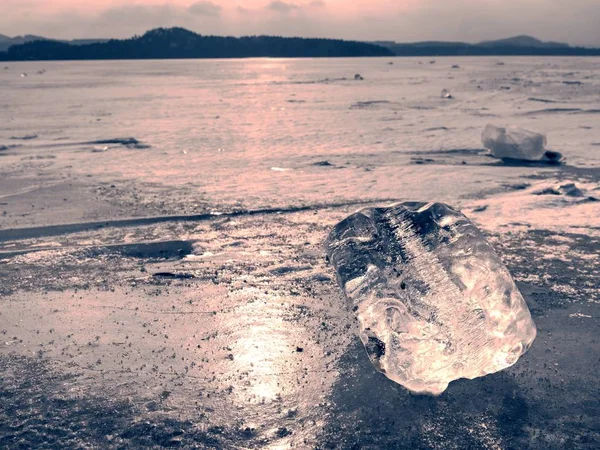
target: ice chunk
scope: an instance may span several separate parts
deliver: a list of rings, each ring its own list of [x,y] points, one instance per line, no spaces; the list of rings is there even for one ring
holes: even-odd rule
[[[570,197],[585,197],[584,192],[574,183],[566,183],[561,185],[557,185],[556,187],[548,188],[535,192],[533,192],[537,195],[564,195]]]
[[[446,89],[443,89],[441,93],[441,98],[448,99],[452,99],[453,97],[450,92]]]
[[[514,159],[532,161],[538,161],[542,159],[545,153],[546,137],[544,135],[516,127],[507,128],[502,128],[491,125],[487,125],[482,135],[482,142],[485,148],[489,150],[493,156],[503,159]]]
[[[575,183],[566,183],[562,185],[559,185],[557,188],[560,193],[567,196],[574,197],[584,197],[585,195],[582,190],[577,187]]]
[[[461,378],[474,378],[493,373],[513,365],[530,346],[536,335],[536,328],[526,304],[510,274],[481,233],[464,215],[445,204],[409,202],[385,207],[364,209],[348,217],[337,225],[327,238],[326,249],[348,302],[358,319],[360,337],[374,366],[388,377],[412,391],[420,393],[441,394],[451,381]]]

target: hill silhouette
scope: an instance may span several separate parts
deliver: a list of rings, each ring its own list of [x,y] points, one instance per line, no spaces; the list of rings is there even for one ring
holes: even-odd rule
[[[486,41],[474,44],[459,42],[446,42],[432,41],[409,43],[401,43],[386,41],[374,42],[393,51],[398,56],[600,56],[600,49],[596,48],[573,47],[567,44],[555,42],[544,42],[530,36],[521,35],[509,38],[491,41]]]
[[[39,40],[46,40],[46,38],[40,36],[30,35],[11,37],[1,34],[0,35],[0,51],[5,51],[11,46]]]
[[[476,45],[483,47],[505,47],[509,46],[516,47],[543,48],[567,48],[571,47],[567,44],[555,42],[544,42],[533,37],[525,35],[520,35],[509,38],[490,41],[483,41]]]
[[[0,34],[0,50],[7,47],[7,51],[0,51],[0,61],[57,60],[162,59],[191,58],[295,57],[354,57],[377,56],[564,56],[600,56],[600,48],[573,47],[563,43],[541,41],[533,37],[524,35],[503,39],[476,43],[429,41],[409,43],[399,43],[392,41],[378,41],[370,43],[344,40],[269,36],[226,37],[201,35],[182,28],[158,28],[128,39],[59,41],[31,35],[12,38]]]
[[[11,46],[7,51],[0,53],[0,60],[9,61],[38,60],[84,60],[206,58],[282,57],[340,57],[363,56],[393,56],[393,52],[387,48],[370,43],[329,39],[289,38],[269,36],[252,36],[237,38],[233,37],[203,36],[182,28],[159,28],[129,39],[74,45],[70,43],[50,40],[39,40]]]

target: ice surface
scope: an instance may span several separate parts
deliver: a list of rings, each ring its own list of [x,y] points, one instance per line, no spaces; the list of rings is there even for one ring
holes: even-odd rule
[[[516,125],[539,132],[553,131],[548,145],[568,156],[570,166],[600,167],[600,127],[595,125],[600,115],[586,112],[598,109],[600,83],[590,81],[576,90],[561,84],[566,73],[576,71],[600,79],[600,58],[553,58],[551,68],[543,58],[505,58],[506,69],[496,67],[498,58],[453,58],[443,58],[431,66],[428,59],[394,59],[394,67],[374,58],[271,60],[268,72],[261,60],[221,60],[218,65],[206,60],[131,61],[122,66],[91,63],[76,67],[67,62],[11,63],[9,72],[0,70],[0,103],[10,105],[8,118],[0,123],[0,145],[22,142],[23,147],[2,152],[0,178],[4,184],[8,174],[26,173],[16,165],[26,166],[41,156],[53,157],[48,183],[61,182],[65,172],[84,182],[116,184],[137,180],[154,190],[161,186],[188,203],[191,212],[206,201],[221,210],[227,207],[251,209],[322,203],[331,199],[385,202],[403,192],[411,192],[414,198],[434,199],[452,204],[459,198],[479,199],[483,186],[510,184],[532,172],[530,166],[500,170],[479,154],[460,154],[461,150],[473,147],[486,125]],[[130,136],[152,147],[143,153],[116,148],[92,153],[94,145],[101,149],[112,144],[78,144]],[[3,227],[36,226],[44,213],[30,206],[12,223],[2,222]],[[81,214],[97,215],[97,211],[68,206],[70,216],[56,214],[57,223],[78,221]],[[551,99],[565,111],[539,112],[541,104],[527,100],[531,97]],[[203,98],[202,127],[192,126],[198,113],[197,98]],[[172,198],[165,204],[171,214],[180,214],[181,205]],[[324,159],[340,169],[323,172],[323,168],[311,164]],[[39,135],[36,141],[11,141],[10,136]],[[430,164],[414,164],[412,157],[436,160]],[[448,89],[455,100],[440,99],[442,89]],[[453,80],[447,79],[451,63],[462,67],[452,72]],[[271,167],[295,169],[275,175]],[[430,151],[460,151],[432,157]],[[27,204],[20,199],[9,202],[17,208]],[[498,93],[499,85],[510,85],[512,90]],[[364,82],[352,81],[357,72],[365,78]],[[42,79],[34,73],[44,68],[48,70]],[[29,73],[29,78],[19,78],[21,72]],[[126,217],[129,207],[119,210]],[[517,72],[522,80],[512,80]]]
[[[491,125],[487,125],[482,135],[482,140],[484,147],[490,150],[493,156],[503,159],[515,159],[533,161],[539,161],[544,157],[545,151],[546,139],[545,135],[526,130],[521,128],[513,127],[507,129],[498,127]]]
[[[412,391],[422,393],[441,394],[451,381],[461,378],[474,378],[493,373],[513,365],[530,346],[536,335],[536,328],[526,304],[510,274],[481,233],[464,215],[445,204],[409,202],[385,207],[364,209],[338,223],[325,242],[329,258],[336,270],[338,281],[358,319],[360,337],[374,366],[388,377]]]

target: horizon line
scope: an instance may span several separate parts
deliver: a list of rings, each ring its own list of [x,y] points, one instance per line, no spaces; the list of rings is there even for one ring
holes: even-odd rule
[[[550,44],[567,45],[573,48],[577,48],[596,49],[600,47],[590,46],[576,45],[565,42],[550,40],[546,41],[531,35],[525,34],[518,34],[501,38],[493,39],[486,39],[478,41],[442,40],[437,39],[412,41],[401,41],[386,39],[363,40],[351,38],[347,38],[304,36],[297,35],[291,36],[286,36],[274,34],[246,34],[242,35],[222,34],[206,34],[183,27],[179,26],[161,26],[159,27],[151,28],[141,33],[136,33],[127,37],[108,37],[104,38],[96,37],[88,37],[64,39],[46,36],[32,33],[28,33],[11,36],[0,33],[0,35],[12,40],[29,37],[40,38],[44,40],[48,40],[67,43],[79,41],[96,41],[127,40],[142,36],[152,31],[159,30],[166,30],[181,29],[201,36],[210,37],[238,38],[253,37],[271,37],[296,39],[321,39],[339,41],[360,42],[376,44],[381,43],[404,45],[429,43],[458,44],[476,45],[525,37],[534,39],[545,44]]]

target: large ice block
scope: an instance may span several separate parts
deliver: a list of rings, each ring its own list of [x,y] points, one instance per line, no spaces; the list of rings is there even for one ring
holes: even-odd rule
[[[479,230],[461,213],[445,204],[409,202],[384,207],[364,209],[350,216],[335,226],[326,241],[326,251],[337,273],[338,282],[358,320],[360,337],[374,366],[385,375],[413,392],[441,395],[451,381],[461,378],[474,378],[493,373],[513,365],[530,346],[536,335],[536,328],[526,304],[507,269]]]
[[[546,139],[545,135],[515,127],[507,128],[502,128],[491,125],[487,125],[482,135],[482,142],[485,148],[489,150],[493,156],[502,159],[513,159],[531,161],[538,161],[542,159],[546,152],[545,147],[546,143]]]

